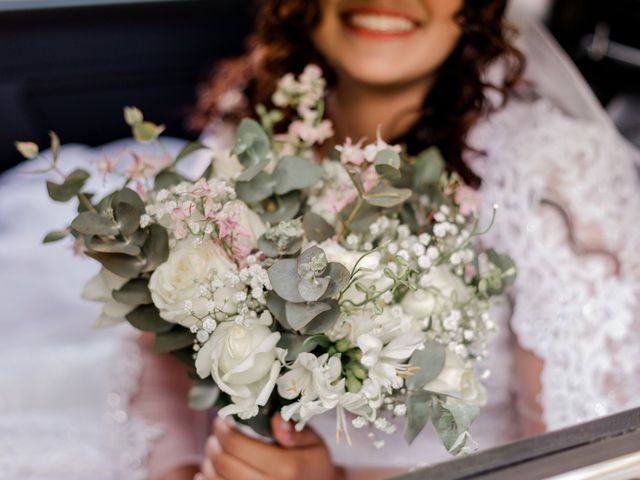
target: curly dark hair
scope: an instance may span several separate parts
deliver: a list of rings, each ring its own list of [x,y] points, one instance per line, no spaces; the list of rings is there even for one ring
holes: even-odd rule
[[[446,158],[449,170],[457,172],[469,185],[478,186],[481,181],[463,161],[464,151],[476,151],[467,144],[467,134],[480,117],[507,102],[514,89],[521,81],[525,63],[524,55],[510,42],[513,30],[504,19],[507,0],[466,0],[456,18],[463,32],[459,43],[440,69],[436,82],[423,102],[419,118],[408,132],[392,141],[405,145],[409,154],[416,154],[430,146],[437,146]],[[196,111],[191,120],[191,127],[202,130],[214,117],[237,121],[242,117],[255,115],[254,106],[260,103],[268,105],[278,79],[287,72],[299,74],[309,62],[317,64],[323,69],[330,89],[335,82],[335,75],[312,43],[308,33],[319,24],[321,13],[321,0],[260,0],[258,4],[255,31],[249,40],[247,53],[241,57],[220,62],[208,82],[200,87]],[[232,109],[220,107],[220,100],[225,93],[233,90],[242,90],[248,102],[236,104]],[[490,65],[500,59],[504,66],[504,74],[499,83],[487,83],[484,73]],[[502,95],[502,104],[498,106],[488,100],[487,94],[491,89]]]

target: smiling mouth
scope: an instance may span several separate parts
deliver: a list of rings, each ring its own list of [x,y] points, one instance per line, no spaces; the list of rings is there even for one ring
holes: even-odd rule
[[[354,33],[373,38],[382,38],[397,37],[409,35],[416,31],[422,25],[418,21],[401,12],[383,9],[371,8],[354,8],[344,12],[341,16],[342,20],[348,29]]]

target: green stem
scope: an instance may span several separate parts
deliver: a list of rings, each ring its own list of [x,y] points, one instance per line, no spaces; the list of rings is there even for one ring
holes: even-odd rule
[[[87,196],[83,193],[79,193],[78,192],[77,197],[81,204],[85,206],[86,209],[90,211],[96,213],[97,211]]]

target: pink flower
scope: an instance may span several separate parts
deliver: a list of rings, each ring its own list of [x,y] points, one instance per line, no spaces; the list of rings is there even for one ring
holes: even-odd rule
[[[215,217],[219,209],[219,204],[216,203],[212,198],[208,198],[205,203],[204,206],[204,211],[205,217],[210,219]]]
[[[320,67],[314,64],[310,64],[305,67],[304,71],[300,74],[299,79],[300,83],[305,84],[303,85],[308,85],[321,78],[322,78],[322,71]]]
[[[375,186],[379,179],[379,177],[375,169],[375,165],[369,165],[362,173],[361,177],[363,185],[365,191],[368,191]]]
[[[317,125],[312,125],[299,120],[291,123],[288,130],[290,135],[299,139],[308,144],[321,143],[330,138],[334,135],[332,124],[329,120],[325,120]]]
[[[181,222],[177,222],[175,226],[174,233],[175,238],[179,240],[185,238],[187,234],[187,231],[185,225]]]
[[[460,185],[454,195],[454,201],[459,205],[461,214],[466,217],[466,216],[476,215],[482,199],[480,193],[476,190],[466,185]]]
[[[398,145],[390,145],[385,142],[381,137],[381,132],[380,127],[378,125],[376,142],[368,145],[364,149],[364,153],[365,159],[369,162],[373,162],[377,154],[382,151],[387,150],[392,150],[398,153],[402,152],[401,151],[401,147]]]
[[[182,205],[177,207],[172,210],[172,214],[173,218],[180,220],[185,220],[189,218],[192,214],[196,206],[194,202],[190,201],[186,201],[182,203]]]
[[[191,193],[195,196],[202,197],[208,196],[211,192],[211,188],[205,179],[200,179],[195,183],[191,189]]]
[[[341,163],[346,165],[350,163],[358,166],[362,164],[365,160],[365,156],[364,152],[362,148],[362,144],[364,139],[359,140],[357,144],[353,144],[351,137],[347,137],[345,143],[339,146],[335,146],[336,150],[340,152],[340,159]]]
[[[343,208],[355,200],[356,192],[354,188],[344,188],[339,190],[334,189],[330,189],[325,192],[323,200],[331,210],[335,213],[337,213],[343,210]]]
[[[217,223],[219,230],[219,235],[221,239],[227,239],[231,238],[234,231],[237,225],[237,221],[231,218],[219,219]]]
[[[168,165],[168,159],[164,157],[159,158],[145,154],[140,154],[132,151],[132,161],[126,171],[127,177],[133,180],[141,180],[152,177],[166,166]]]

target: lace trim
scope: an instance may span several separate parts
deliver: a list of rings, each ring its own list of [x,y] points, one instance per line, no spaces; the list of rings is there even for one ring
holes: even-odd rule
[[[138,391],[142,368],[142,356],[140,348],[133,338],[127,337],[122,340],[121,346],[116,351],[110,374],[112,387],[107,399],[108,409],[108,442],[113,455],[116,474],[116,478],[125,478],[129,480],[144,480],[148,478],[147,469],[147,460],[152,450],[153,442],[159,438],[163,432],[162,426],[153,423],[132,412],[130,407],[132,399]]]
[[[519,276],[513,291],[516,306],[510,323],[521,344],[544,360],[540,401],[544,411],[543,419],[548,428],[554,429],[633,406],[638,403],[637,394],[640,389],[640,323],[637,314],[640,295],[640,260],[635,252],[639,243],[640,188],[628,147],[613,132],[567,118],[545,100],[530,104],[514,102],[476,128],[472,134],[471,143],[487,151],[488,156],[469,160],[484,180],[482,191],[486,203],[485,216],[493,202],[500,204],[497,222],[486,238],[487,243],[508,252],[519,266]],[[553,208],[543,207],[544,200],[551,196],[570,216],[578,243],[598,245],[619,259],[621,268],[617,274],[612,273],[611,256],[593,254],[580,255],[569,241],[566,222]]]

